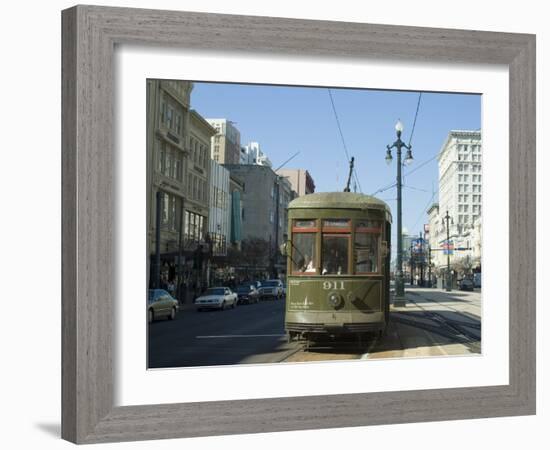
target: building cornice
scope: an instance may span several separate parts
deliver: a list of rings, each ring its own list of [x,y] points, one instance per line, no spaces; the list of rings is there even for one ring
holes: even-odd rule
[[[195,110],[191,109],[193,110],[190,110],[190,115],[191,119],[192,119],[205,130],[207,135],[208,133],[211,137],[217,134],[216,129],[203,117]]]
[[[161,89],[168,94],[178,103],[185,109],[188,110],[189,108],[189,103],[185,101],[187,100],[182,99],[179,93],[166,81],[161,81],[160,86]],[[189,90],[189,95],[192,88],[192,86]]]
[[[481,130],[451,130],[448,135],[439,151],[437,158],[438,162],[447,149],[449,144],[452,139],[457,138],[474,138],[477,140],[481,141]]]

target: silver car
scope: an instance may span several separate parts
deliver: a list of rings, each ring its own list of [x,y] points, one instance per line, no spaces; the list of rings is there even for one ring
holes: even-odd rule
[[[200,297],[196,298],[194,302],[198,311],[205,309],[218,309],[223,310],[230,306],[235,309],[238,301],[238,296],[227,287],[214,287],[206,290]]]
[[[284,292],[282,280],[276,279],[274,280],[267,280],[261,282],[261,286],[259,290],[260,294],[260,297],[265,298],[276,299],[280,299],[284,297]]]

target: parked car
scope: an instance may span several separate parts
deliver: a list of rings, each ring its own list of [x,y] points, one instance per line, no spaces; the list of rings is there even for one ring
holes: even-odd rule
[[[238,299],[238,303],[240,304],[244,303],[248,304],[253,303],[258,303],[260,295],[256,287],[252,284],[245,284],[238,286],[235,290],[236,295],[237,293]]]
[[[278,279],[273,280],[266,280],[261,283],[260,292],[260,296],[263,298],[281,299],[284,295],[282,282]]]
[[[474,287],[477,288],[481,288],[481,273],[474,273],[474,279],[473,277]]]
[[[473,291],[474,289],[474,283],[472,279],[468,278],[463,278],[459,283],[459,289],[462,290],[469,291]]]
[[[223,310],[230,306],[235,309],[238,301],[238,296],[227,287],[214,287],[206,290],[200,297],[196,298],[194,302],[198,311],[205,309],[218,309]]]
[[[171,320],[175,318],[179,308],[178,303],[167,291],[160,289],[151,289],[148,291],[147,314],[149,323],[161,318],[167,318]]]

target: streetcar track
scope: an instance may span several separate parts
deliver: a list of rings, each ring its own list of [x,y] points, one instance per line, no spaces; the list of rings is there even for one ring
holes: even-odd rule
[[[393,319],[401,323],[422,329],[442,336],[464,345],[470,350],[478,354],[481,348],[480,337],[466,328],[481,329],[481,324],[468,323],[447,318],[443,314],[434,312],[428,310],[412,299],[409,300],[422,311],[419,313],[413,313],[417,318],[422,314],[426,319],[436,323],[438,325],[433,325],[429,323],[422,323],[417,320],[409,319],[403,316],[412,314],[409,312],[407,313],[396,311],[391,313]],[[411,293],[433,303],[439,304],[454,313],[463,315],[460,311],[434,300],[421,296],[419,293]]]

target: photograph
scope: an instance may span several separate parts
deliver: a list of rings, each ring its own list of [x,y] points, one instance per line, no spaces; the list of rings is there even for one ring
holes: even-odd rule
[[[189,80],[146,79],[147,237],[147,285],[146,304],[148,369],[209,366],[465,356],[481,356],[483,153],[481,118],[482,94],[333,87],[226,83]]]

